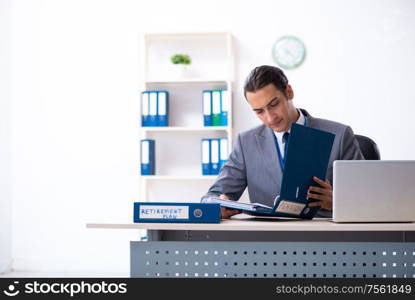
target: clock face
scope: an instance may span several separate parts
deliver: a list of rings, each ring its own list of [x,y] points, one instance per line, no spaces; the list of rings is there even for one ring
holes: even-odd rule
[[[276,64],[281,67],[285,69],[292,69],[299,66],[304,60],[306,51],[305,52],[305,47],[302,41],[297,38],[293,36],[284,36],[276,41],[272,49],[272,56]]]

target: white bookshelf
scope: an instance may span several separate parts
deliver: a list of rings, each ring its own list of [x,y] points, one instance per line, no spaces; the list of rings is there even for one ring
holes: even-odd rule
[[[141,91],[148,90],[167,90],[169,94],[169,127],[140,127],[140,139],[150,138],[155,140],[156,175],[140,176],[140,201],[199,201],[201,196],[206,193],[209,187],[216,179],[216,175],[203,176],[201,168],[201,138],[227,137],[229,142],[228,149],[232,148],[232,108],[234,69],[234,60],[232,34],[226,32],[212,33],[160,33],[144,34],[142,42],[142,78]],[[203,127],[202,90],[227,89],[229,94],[228,126],[219,126]],[[192,60],[188,74],[184,77],[177,76],[174,71],[174,67],[170,61],[170,56],[177,53],[188,54]],[[172,199],[173,194],[185,195],[186,199]]]

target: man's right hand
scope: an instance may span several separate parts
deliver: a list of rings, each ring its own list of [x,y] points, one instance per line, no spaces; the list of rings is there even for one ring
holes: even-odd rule
[[[221,207],[221,218],[224,219],[228,219],[232,216],[238,214],[242,213],[241,212],[240,210],[230,209],[229,208]],[[224,200],[229,200],[229,196],[228,198],[225,194],[222,194],[218,197]]]

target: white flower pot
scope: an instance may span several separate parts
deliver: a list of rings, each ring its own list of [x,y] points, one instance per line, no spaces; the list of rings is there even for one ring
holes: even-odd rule
[[[174,72],[174,76],[177,78],[186,78],[188,74],[188,65],[180,64],[174,64],[173,66]]]

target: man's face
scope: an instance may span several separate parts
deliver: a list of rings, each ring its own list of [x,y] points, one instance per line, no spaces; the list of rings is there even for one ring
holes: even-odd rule
[[[247,92],[246,97],[251,107],[260,120],[268,127],[278,132],[286,131],[290,129],[291,123],[297,121],[298,113],[292,102],[293,94],[292,88],[289,84],[286,89],[286,96],[272,84],[266,86],[255,92]]]

